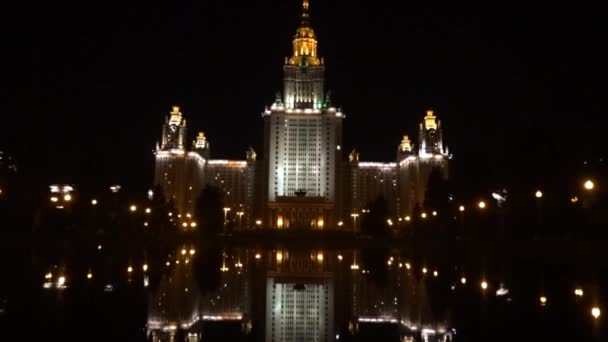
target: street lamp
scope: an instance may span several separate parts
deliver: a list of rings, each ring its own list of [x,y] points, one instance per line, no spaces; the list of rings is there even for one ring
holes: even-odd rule
[[[239,218],[239,227],[242,228],[242,217],[244,214],[244,212],[242,211],[240,211],[236,213]]]
[[[357,219],[359,216],[359,214],[357,213],[352,213],[351,216],[353,219],[353,229],[355,233],[357,231],[357,227],[356,223]]]
[[[593,307],[591,310],[591,315],[592,315],[594,319],[598,319],[600,317],[601,313],[601,311],[599,307]]]
[[[224,226],[226,226],[227,222],[227,213],[232,209],[228,207],[224,207],[223,209],[224,213]]]

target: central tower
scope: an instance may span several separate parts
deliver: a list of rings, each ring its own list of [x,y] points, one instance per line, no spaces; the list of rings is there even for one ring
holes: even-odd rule
[[[329,94],[324,94],[324,61],[317,54],[317,39],[310,23],[309,4],[308,0],[303,0],[301,22],[293,38],[293,51],[290,57],[285,58],[283,96],[279,92],[272,106],[264,111],[263,115],[265,122],[265,170],[268,183],[265,188],[267,208],[266,221],[272,228],[304,228],[323,229],[333,226],[336,201],[336,180],[341,158],[342,113],[331,105]]]

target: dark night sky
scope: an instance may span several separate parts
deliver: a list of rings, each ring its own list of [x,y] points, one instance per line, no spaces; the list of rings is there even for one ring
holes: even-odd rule
[[[242,158],[249,144],[261,153],[263,108],[273,102],[275,91],[281,90],[282,62],[291,52],[291,39],[299,21],[300,1],[280,0],[238,2],[209,0],[197,2],[131,5],[106,2],[69,4],[24,4],[8,9],[8,45],[4,45],[8,102],[3,103],[0,145],[14,154],[24,170],[45,182],[69,182],[79,184],[126,183],[138,189],[150,186],[153,170],[153,151],[165,115],[173,104],[179,104],[188,119],[191,135],[202,129],[209,137],[214,158]],[[472,5],[460,2],[443,3],[430,1],[360,2],[341,0],[311,0],[312,20],[327,67],[327,84],[334,101],[347,115],[344,128],[345,152],[357,146],[364,160],[391,161],[402,134],[414,135],[426,108],[433,108],[444,124],[445,138],[455,158],[453,171],[463,179],[480,184],[500,183],[519,166],[535,168],[540,163],[557,167],[603,153],[606,145],[604,118],[608,108],[605,99],[607,25],[602,11],[578,1],[539,4],[491,3]]]

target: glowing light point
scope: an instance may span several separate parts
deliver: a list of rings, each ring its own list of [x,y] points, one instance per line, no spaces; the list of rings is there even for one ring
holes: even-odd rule
[[[60,276],[57,281],[57,285],[60,287],[64,286],[66,281],[66,280],[65,276]]]
[[[543,194],[542,191],[538,190],[535,192],[535,197],[538,198],[542,198]]]
[[[96,199],[92,199],[91,202],[92,205],[94,206],[98,204],[98,201]]]
[[[137,209],[138,208],[134,205],[131,205],[129,209],[131,212],[135,212]]]
[[[434,278],[435,277],[438,277],[438,271],[435,270],[433,273]]]
[[[150,208],[146,208],[145,210],[146,214],[150,214],[151,213],[151,209]]]
[[[593,307],[591,310],[591,315],[592,315],[594,319],[598,319],[600,317],[601,313],[601,311],[599,307]]]
[[[574,291],[575,296],[580,297],[581,297],[585,294],[584,293],[582,288],[576,288]]]
[[[142,269],[145,273],[148,269],[148,265],[147,264],[143,264]]]
[[[546,296],[540,296],[539,301],[541,306],[545,306],[546,305],[548,300]]]
[[[586,180],[584,183],[584,188],[587,190],[593,190],[595,186],[594,182],[591,180]]]
[[[132,273],[133,272],[133,268],[130,266],[128,266],[127,271],[128,273]]]
[[[478,204],[478,207],[481,209],[485,209],[486,207],[486,203],[484,201],[480,201]]]
[[[465,207],[462,205],[459,206],[459,211],[462,212],[466,211],[465,210]]]
[[[86,276],[88,280],[92,279],[93,276],[91,272],[88,272]]]
[[[466,277],[461,277],[460,281],[462,285],[466,284],[467,280]]]
[[[64,199],[67,203],[68,202],[72,200],[72,196],[70,194],[66,194],[64,197]]]
[[[488,283],[486,281],[482,281],[481,284],[481,286],[482,290],[486,290],[488,287]]]
[[[184,255],[188,252],[187,251],[186,249],[182,249],[181,252],[182,255]]]
[[[255,255],[255,259],[260,259],[261,258],[261,254],[260,253],[256,253]]]

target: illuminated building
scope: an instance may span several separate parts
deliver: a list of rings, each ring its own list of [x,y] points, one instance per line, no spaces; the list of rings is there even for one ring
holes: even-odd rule
[[[332,341],[334,334],[334,286],[333,275],[327,264],[323,262],[324,258],[319,258],[319,253],[291,253],[287,251],[277,251],[277,255],[281,254],[267,274],[266,289],[266,335],[265,341]]]
[[[263,111],[264,129],[263,160],[257,160],[255,151],[249,149],[245,160],[233,161],[210,159],[209,140],[200,132],[191,148],[186,147],[186,120],[176,106],[164,124],[161,142],[156,151],[155,184],[160,184],[180,214],[192,212],[196,197],[206,185],[214,185],[221,189],[224,197],[224,206],[231,209],[226,220],[234,222],[236,213],[240,213],[238,226],[280,229],[336,229],[353,230],[356,220],[350,220],[352,214],[365,209],[370,201],[382,197],[386,198],[390,215],[396,218],[410,215],[416,205],[422,205],[430,173],[437,166],[446,178],[449,154],[444,144],[441,123],[430,109],[420,125],[417,146],[406,134],[399,145],[395,162],[361,162],[356,151],[350,154],[348,162],[342,159],[342,122],[345,116],[340,109],[333,106],[324,85],[325,61],[318,54],[318,40],[310,23],[309,2],[304,0],[300,24],[293,38],[291,56],[286,58],[283,67],[283,91],[277,94],[274,103]]]

